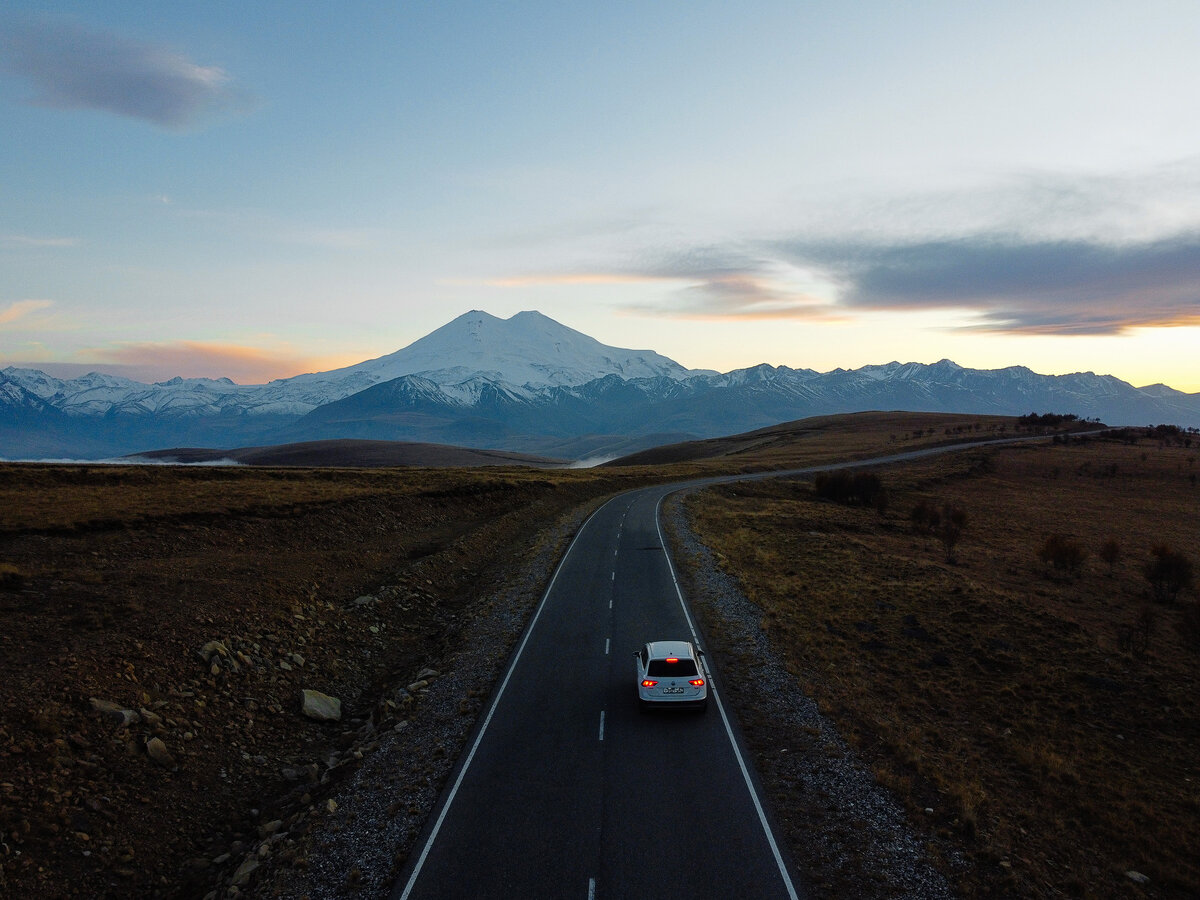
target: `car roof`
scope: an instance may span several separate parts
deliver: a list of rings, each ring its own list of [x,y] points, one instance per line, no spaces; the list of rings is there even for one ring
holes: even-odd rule
[[[648,643],[650,658],[683,657],[690,657],[694,655],[691,643],[686,641],[678,641],[667,640],[663,641],[656,641]]]

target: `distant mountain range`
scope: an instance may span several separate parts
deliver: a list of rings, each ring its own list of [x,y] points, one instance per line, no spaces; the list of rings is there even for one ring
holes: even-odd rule
[[[1020,415],[1032,412],[1067,412],[1113,424],[1200,426],[1200,394],[1188,394],[1160,385],[1138,388],[1107,374],[1039,375],[1023,367],[988,370],[965,369],[946,359],[931,365],[895,362],[827,373],[762,365],[725,373],[688,369],[652,351],[612,348],[533,311],[505,320],[473,310],[399,351],[342,369],[247,386],[224,379],[181,378],[151,385],[99,373],[62,381],[37,370],[10,367],[0,371],[0,459],[100,458],[174,447],[228,448],[322,440],[400,440],[526,452],[562,458],[618,455],[669,442],[726,435],[814,415],[873,410],[899,410]]]

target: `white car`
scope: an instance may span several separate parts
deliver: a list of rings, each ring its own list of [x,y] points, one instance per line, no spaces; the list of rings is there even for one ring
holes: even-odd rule
[[[637,672],[637,688],[639,708],[643,711],[653,708],[695,708],[702,712],[707,708],[708,692],[708,678],[702,660],[703,652],[687,641],[656,641],[647,643],[641,650],[635,652]]]

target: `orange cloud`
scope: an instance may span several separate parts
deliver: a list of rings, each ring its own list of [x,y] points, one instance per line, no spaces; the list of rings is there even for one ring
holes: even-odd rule
[[[47,300],[24,300],[11,303],[8,307],[0,310],[0,325],[11,325],[27,317],[40,310],[52,306],[54,302]]]
[[[137,371],[137,375],[130,376],[146,381],[160,381],[175,377],[227,377],[239,384],[259,384],[308,372],[328,370],[362,361],[362,359],[323,358],[298,354],[288,348],[274,349],[237,345],[183,341],[166,343],[137,343],[90,350],[87,355],[99,361],[118,364],[126,371]]]

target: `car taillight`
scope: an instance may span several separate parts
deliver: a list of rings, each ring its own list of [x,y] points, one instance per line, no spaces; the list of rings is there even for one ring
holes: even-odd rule
[[[689,680],[689,684],[696,686],[703,686],[705,682],[700,678]]]
[[[674,664],[679,662],[677,657],[669,657],[665,659],[666,663],[670,664]]]
[[[641,686],[649,688],[655,686],[658,682],[654,680],[645,679],[641,682]]]

